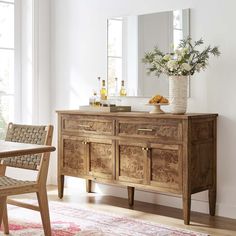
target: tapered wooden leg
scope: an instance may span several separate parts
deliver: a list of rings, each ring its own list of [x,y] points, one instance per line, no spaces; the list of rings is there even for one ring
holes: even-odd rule
[[[58,175],[58,196],[61,200],[63,198],[64,190],[64,175]]]
[[[135,188],[133,187],[127,186],[128,194],[128,200],[129,206],[133,206],[134,204],[134,192]]]
[[[92,180],[86,180],[86,191],[89,193],[93,192],[92,191]]]
[[[8,222],[7,209],[7,205],[5,202],[5,209],[3,211],[2,219],[4,231],[4,234],[9,234],[9,226]],[[1,165],[0,166],[0,176],[4,176],[5,175],[6,167],[7,166]]]
[[[5,175],[6,167],[6,166],[0,164],[0,176],[4,176]]]
[[[214,188],[210,189],[209,189],[208,195],[209,199],[209,211],[211,216],[214,216],[215,215],[216,201],[216,189]]]
[[[46,189],[42,190],[39,191],[41,192],[37,192],[38,203],[39,205],[41,217],[44,231],[44,234],[47,236],[51,236],[51,229],[50,220],[49,211],[47,195]]]
[[[208,192],[209,204],[209,212],[211,216],[213,216],[215,215],[216,203],[217,181],[217,163],[216,158],[217,154],[216,139],[216,132],[217,126],[216,121],[213,122],[214,126],[213,135],[214,139],[213,142],[213,146],[214,150],[212,160],[212,186],[209,190]]]
[[[6,196],[2,197],[0,197],[0,228],[2,223],[2,222],[5,209],[6,209]]]
[[[4,234],[9,234],[9,229],[8,218],[7,209],[7,205],[6,203],[5,208],[3,212],[3,222]]]
[[[191,195],[189,196],[183,196],[183,212],[184,224],[189,225],[190,221],[190,217],[191,205]]]

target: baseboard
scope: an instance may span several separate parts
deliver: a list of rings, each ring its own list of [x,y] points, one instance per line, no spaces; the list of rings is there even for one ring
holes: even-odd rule
[[[173,207],[182,209],[182,197],[174,195],[169,195],[158,193],[135,190],[135,200],[149,203],[156,204]],[[123,188],[106,185],[100,184],[95,184],[95,189],[94,187],[95,192],[103,193],[104,194],[123,198],[127,198],[127,192],[126,188]],[[207,194],[203,194],[198,200],[199,196],[192,196],[191,209],[193,211],[209,214],[209,206],[207,198]],[[236,219],[236,206],[232,205],[228,205],[220,203],[216,203],[216,215],[218,216]]]
[[[158,193],[135,190],[135,200],[149,203],[156,204],[173,207],[182,209],[182,198],[179,196],[172,196]],[[102,184],[94,184],[94,191],[102,194],[114,196],[123,198],[127,198],[127,192],[126,188],[122,187],[115,186]],[[192,199],[191,210],[193,211],[209,214],[209,208],[207,195],[206,191],[200,194],[192,195]],[[216,215],[218,216],[236,219],[236,206],[217,202],[216,207]],[[76,187],[77,191],[79,185],[84,187],[79,188],[80,190],[85,189],[85,180],[81,179],[69,177],[70,178],[66,178],[65,186],[73,188]],[[53,181],[52,184],[56,184],[56,181]]]

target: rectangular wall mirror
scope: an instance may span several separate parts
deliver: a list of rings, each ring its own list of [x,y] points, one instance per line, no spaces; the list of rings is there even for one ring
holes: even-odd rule
[[[178,45],[179,41],[190,35],[189,22],[189,9],[182,9],[178,10],[141,15],[137,15],[122,17],[116,17],[108,19],[107,24],[107,76],[108,94],[111,96],[119,96],[122,80],[124,80],[124,85],[128,96],[150,97],[151,96],[157,94],[168,96],[168,81],[167,76],[162,75],[158,78],[153,75],[147,75],[145,66],[142,62],[145,53],[157,46],[164,52],[169,52]]]

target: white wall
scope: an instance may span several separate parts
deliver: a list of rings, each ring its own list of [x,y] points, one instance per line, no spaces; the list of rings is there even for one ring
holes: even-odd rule
[[[235,151],[236,129],[236,111],[234,107],[236,100],[235,88],[236,84],[234,67],[236,67],[236,39],[235,18],[236,0],[218,1],[210,0],[206,1],[202,0],[118,0],[52,0],[52,22],[51,26],[52,72],[51,77],[52,115],[53,121],[56,127],[56,109],[64,109],[77,108],[80,104],[87,103],[90,91],[96,84],[96,77],[100,76],[105,79],[106,71],[106,19],[111,16],[130,15],[183,8],[191,8],[191,34],[194,39],[204,38],[207,44],[219,45],[223,55],[218,59],[212,57],[208,70],[193,77],[191,81],[191,99],[189,99],[189,112],[219,112],[218,127],[218,176],[217,215],[225,216],[236,218],[236,189],[235,185],[236,173],[235,168],[236,164]],[[171,198],[161,195],[141,192],[136,192],[135,199],[181,207],[181,198]],[[207,199],[207,193],[193,195],[193,210],[204,212],[208,212]],[[126,196],[126,189],[116,188],[99,185],[100,190],[113,195]],[[51,179],[55,182],[56,178],[56,163],[54,163]]]

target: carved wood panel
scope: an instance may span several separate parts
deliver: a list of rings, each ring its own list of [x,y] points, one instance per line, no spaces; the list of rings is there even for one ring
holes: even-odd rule
[[[120,142],[117,146],[118,148],[117,153],[118,163],[117,167],[118,177],[119,180],[124,181],[138,183],[146,183],[147,153],[143,150],[142,149],[147,145],[145,144],[124,143]]]
[[[182,140],[182,126],[181,121],[177,120],[169,120],[160,119],[151,121],[148,122],[143,120],[137,121],[129,121],[119,120],[118,127],[118,135],[121,136],[131,136],[140,137],[153,138],[157,138],[165,140]]]
[[[114,176],[113,169],[114,156],[113,153],[113,146],[111,142],[109,143],[103,143],[102,140],[100,142],[96,140],[91,141],[90,139],[88,146],[89,144],[89,174],[96,177],[112,179],[113,174]]]
[[[112,135],[114,130],[113,125],[113,121],[109,119],[100,119],[89,117],[78,116],[74,115],[75,116],[63,116],[63,123],[62,121],[63,126],[63,130],[68,131],[74,132],[89,133],[94,133],[106,135]]]
[[[174,189],[178,189],[177,190],[182,188],[182,166],[181,153],[181,149],[182,148],[177,145],[164,145],[152,144],[151,147],[151,156],[150,154],[151,161],[150,159],[151,170],[150,177],[151,185]]]
[[[64,136],[63,138],[62,136],[63,153],[61,163],[62,170],[67,173],[77,175],[77,174],[82,175],[86,175],[86,154],[85,150],[84,139],[70,136]]]

